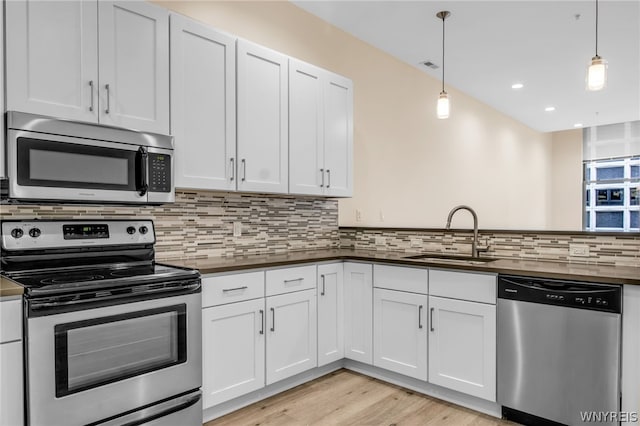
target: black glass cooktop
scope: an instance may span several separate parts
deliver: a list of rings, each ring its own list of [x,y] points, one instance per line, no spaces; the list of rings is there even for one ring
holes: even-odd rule
[[[170,280],[188,279],[198,272],[160,264],[151,263],[142,265],[117,265],[105,267],[91,267],[43,270],[31,272],[25,272],[7,273],[6,275],[27,289],[27,294],[46,291],[47,293],[54,292],[80,291],[91,288],[129,286],[138,284],[147,284],[151,282],[160,282]]]

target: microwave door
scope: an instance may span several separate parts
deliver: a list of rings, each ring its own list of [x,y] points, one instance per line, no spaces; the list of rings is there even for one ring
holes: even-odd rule
[[[147,180],[147,171],[144,154],[140,152],[140,146],[111,142],[85,139],[17,130],[9,130],[7,144],[8,175],[10,182],[10,197],[15,199],[34,200],[61,200],[91,202],[143,203],[147,202],[147,191],[145,187]]]

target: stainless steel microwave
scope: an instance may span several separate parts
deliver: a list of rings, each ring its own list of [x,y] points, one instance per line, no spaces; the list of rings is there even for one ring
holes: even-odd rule
[[[173,140],[171,136],[148,133],[90,123],[83,123],[12,111],[7,113],[6,153],[8,186],[8,199],[20,201],[58,201],[91,203],[98,202],[132,204],[161,204],[175,201],[173,173]]]

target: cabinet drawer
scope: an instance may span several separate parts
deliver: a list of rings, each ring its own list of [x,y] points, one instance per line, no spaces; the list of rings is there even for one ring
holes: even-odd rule
[[[497,279],[495,274],[487,274],[447,271],[431,269],[429,275],[430,295],[478,302],[492,304],[496,304],[496,291]]]
[[[429,280],[429,274],[427,269],[423,269],[382,265],[374,265],[373,277],[374,287],[424,294],[428,294]]]
[[[271,270],[266,272],[266,295],[269,296],[303,290],[314,288],[316,287],[316,265],[305,266]]]
[[[0,301],[0,343],[18,340],[21,340],[22,336],[22,299],[14,299],[16,300]]]
[[[264,282],[264,272],[253,272],[202,278],[202,306],[206,307],[247,300],[264,297],[265,293]]]

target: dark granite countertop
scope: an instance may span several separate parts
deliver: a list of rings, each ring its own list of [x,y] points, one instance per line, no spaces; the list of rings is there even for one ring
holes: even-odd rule
[[[266,254],[230,257],[195,259],[176,259],[163,262],[168,264],[199,269],[202,274],[206,274],[307,263],[336,260],[351,260],[412,266],[435,267],[446,269],[509,274],[562,279],[590,281],[604,283],[640,285],[640,267],[630,267],[577,263],[567,263],[528,259],[500,259],[484,264],[454,264],[436,259],[425,259],[421,260],[407,259],[412,253],[366,250],[340,249],[299,251],[280,254]]]
[[[21,296],[23,293],[23,287],[19,285],[10,279],[0,275],[0,297],[17,296]]]

